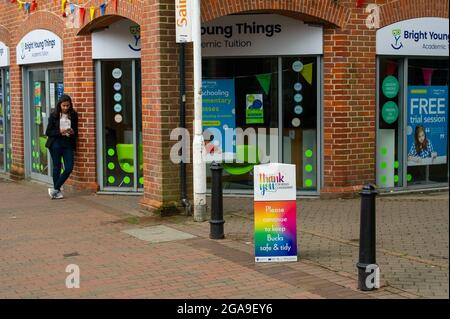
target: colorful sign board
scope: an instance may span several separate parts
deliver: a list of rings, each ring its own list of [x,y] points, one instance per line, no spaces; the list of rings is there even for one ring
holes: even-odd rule
[[[18,43],[16,49],[16,60],[18,65],[63,61],[63,46],[61,38],[52,32],[42,29],[36,29],[25,35]]]
[[[258,165],[254,167],[254,185],[255,257],[255,262],[273,262],[294,261],[298,261],[297,252],[296,211],[296,182],[295,165],[287,164],[272,163],[268,164]]]
[[[409,86],[408,89],[407,132],[408,166],[432,165],[443,164],[447,164],[448,132],[448,86]]]
[[[214,143],[215,147],[223,152],[234,152],[233,139],[226,139],[230,142],[225,146],[225,140],[227,131],[234,132],[236,124],[235,113],[235,86],[234,79],[210,79],[202,81],[202,97],[203,119],[202,123],[204,130],[208,130],[213,134],[221,133],[221,138],[215,139]]]
[[[449,19],[445,18],[427,17],[423,18],[411,19],[398,22],[379,29],[376,34],[376,53],[379,55],[401,55],[405,56],[409,55],[420,56],[449,56]]]
[[[176,42],[179,43],[192,42],[192,4],[193,0],[175,0],[175,13],[176,35]]]
[[[260,124],[264,123],[264,115],[263,98],[263,94],[247,94],[246,97],[246,124]]]

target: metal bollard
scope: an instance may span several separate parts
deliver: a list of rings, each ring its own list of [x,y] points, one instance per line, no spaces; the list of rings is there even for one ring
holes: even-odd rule
[[[223,168],[220,163],[213,162],[210,167],[212,174],[212,185],[211,189],[212,193],[211,204],[210,234],[210,239],[224,239],[224,224],[225,222],[223,218],[223,204],[222,181],[222,172]]]
[[[379,269],[376,263],[376,220],[375,216],[376,210],[376,195],[378,194],[373,185],[368,184],[363,186],[361,193],[360,191],[361,201],[360,224],[359,258],[357,265],[358,271],[358,289],[365,291],[369,291],[379,287]]]

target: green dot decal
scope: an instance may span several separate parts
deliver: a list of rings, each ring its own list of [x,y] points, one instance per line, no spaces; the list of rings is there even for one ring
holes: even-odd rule
[[[110,148],[110,150],[109,148],[107,152],[109,156],[114,156],[115,152],[114,149]]]
[[[32,165],[33,170],[34,169],[36,169],[36,164],[34,162]]]
[[[130,170],[130,164],[128,163],[124,163],[123,165],[124,169],[128,170],[129,168]]]
[[[399,168],[399,163],[400,162],[396,161],[394,163],[394,168],[397,169]]]
[[[139,180],[139,182],[142,186],[144,183],[144,177],[140,177]]]
[[[32,146],[35,146],[35,142],[36,141],[32,140]]]
[[[381,164],[381,168],[384,169],[388,168],[387,167],[387,163],[386,162],[382,162]]]
[[[305,155],[307,158],[311,158],[313,154],[312,150],[309,149],[305,151]]]
[[[382,149],[381,147],[381,153],[383,156],[387,155],[387,150],[384,146]]]
[[[111,184],[113,184],[115,182],[115,178],[113,176],[109,176],[108,178],[108,182]]]
[[[310,187],[314,184],[313,183],[311,179],[306,179],[305,181],[305,185],[306,187]]]
[[[114,170],[115,166],[116,165],[112,162],[109,162],[108,165],[108,169],[110,170]]]
[[[43,164],[40,165],[40,170],[43,171],[44,167],[43,168]]]
[[[311,172],[313,169],[312,165],[308,164],[305,166],[305,171],[307,172]]]
[[[124,177],[123,181],[125,184],[129,184],[131,181],[130,177],[126,176],[127,177]]]
[[[412,175],[410,174],[407,175],[407,180],[408,182],[412,181]]]
[[[399,179],[399,176],[398,175],[394,175],[394,182],[397,183],[398,183]]]
[[[384,185],[387,181],[387,178],[384,174],[382,177],[381,175],[381,180]]]

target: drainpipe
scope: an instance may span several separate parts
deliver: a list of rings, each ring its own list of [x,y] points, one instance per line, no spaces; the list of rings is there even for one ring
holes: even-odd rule
[[[185,78],[185,43],[180,43],[179,50],[179,68],[180,90],[180,128],[186,129],[186,101]],[[186,169],[186,159],[183,153],[182,159],[180,163],[180,186],[181,202],[185,210],[185,214],[188,216],[191,212],[191,204],[187,197],[187,192]],[[181,149],[185,150],[186,145],[183,144]],[[185,139],[183,137],[183,143],[185,143]]]
[[[194,221],[197,221],[201,222],[206,220],[206,165],[204,159],[204,139],[202,133],[202,68],[201,45],[201,27],[200,4],[200,0],[193,0],[192,12],[193,24],[192,32],[193,44],[194,66],[194,128],[193,151],[194,206]]]

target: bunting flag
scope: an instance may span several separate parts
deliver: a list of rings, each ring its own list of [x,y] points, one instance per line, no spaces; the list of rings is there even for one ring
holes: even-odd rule
[[[80,6],[79,11],[79,24],[81,27],[84,23],[86,10],[84,9],[86,8],[81,8]]]
[[[266,74],[255,75],[257,79],[264,91],[266,95],[269,95],[269,93],[271,81],[272,74],[270,73],[268,73]]]
[[[117,8],[118,2],[117,0],[112,0],[113,7],[115,12],[117,12]]]
[[[302,69],[301,73],[305,80],[311,85],[312,85],[312,81],[313,67],[313,63],[308,64],[304,65],[303,69]]]
[[[93,18],[94,20],[96,8],[95,6],[91,6],[90,9],[90,18],[92,22]]]
[[[65,13],[65,9],[67,1],[68,0],[61,0],[61,12],[64,13]]]
[[[35,11],[37,8],[37,0],[33,0],[30,2],[23,1],[19,0],[10,0],[10,3],[17,3],[19,7],[18,6],[19,11],[23,9],[24,13],[29,13]]]
[[[101,16],[104,16],[105,14],[105,10],[107,5],[106,3],[102,3],[104,4],[100,5]]]
[[[397,69],[398,64],[394,62],[390,61],[388,61],[387,64],[387,75],[394,75]]]
[[[431,86],[432,78],[434,70],[435,69],[429,68],[422,68],[422,72],[424,80],[425,85],[427,86]]]

